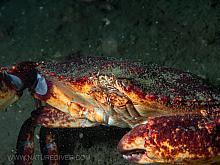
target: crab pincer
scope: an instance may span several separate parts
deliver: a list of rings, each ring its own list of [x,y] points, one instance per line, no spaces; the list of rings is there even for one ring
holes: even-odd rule
[[[187,164],[191,163],[196,164],[212,163],[219,162],[220,158],[220,126],[219,119],[216,119],[216,121],[212,121],[206,117],[201,115],[195,114],[193,115],[180,115],[168,116],[149,118],[147,124],[140,125],[134,128],[121,139],[118,145],[118,149],[125,159],[141,164],[152,163],[156,162],[165,163],[174,163]]]

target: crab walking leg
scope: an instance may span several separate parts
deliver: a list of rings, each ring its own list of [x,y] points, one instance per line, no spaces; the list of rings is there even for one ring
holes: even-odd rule
[[[175,116],[165,116],[161,117],[149,118],[148,123],[146,124],[137,126],[124,136],[119,142],[118,147],[119,152],[123,154],[124,158],[137,163],[142,164],[153,163],[157,162],[166,163],[198,163],[198,164],[220,162],[220,136],[219,125],[207,118],[201,115],[177,115]]]
[[[23,124],[20,130],[19,135],[17,140],[17,144],[16,149],[17,149],[14,162],[15,165],[31,165],[32,163],[34,152],[34,131],[36,126],[33,123],[32,118],[28,118]]]
[[[40,132],[40,147],[42,155],[43,160],[43,164],[46,165],[58,165],[60,164],[59,155],[58,147],[55,140],[55,136],[51,130],[47,128],[43,127],[41,127]]]
[[[39,125],[43,126],[47,128],[77,128],[97,126],[97,123],[92,122],[87,119],[83,118],[75,118],[73,117],[69,114],[61,111],[53,107],[48,105],[48,106],[41,107],[34,111],[33,111],[31,115],[32,115],[35,125]]]
[[[32,117],[34,121],[35,125],[39,125],[43,126],[40,131],[40,146],[44,165],[58,165],[60,164],[59,153],[55,138],[55,136],[52,131],[51,132],[49,128],[63,128],[84,127],[91,127],[96,125],[97,124],[93,123],[86,119],[77,119],[73,118],[70,114],[62,112],[55,108],[48,105],[49,106],[42,107],[32,112]]]
[[[63,128],[84,127],[91,127],[96,125],[98,124],[88,121],[90,120],[84,119],[76,119],[71,116],[71,115],[58,110],[57,109],[50,106],[46,106],[44,107],[40,107],[36,110],[32,112],[32,116],[24,122],[20,130],[19,135],[17,141],[17,152],[15,158],[14,164],[17,165],[31,165],[34,158],[33,159],[34,153],[34,132],[37,125],[43,126],[49,128]],[[41,147],[42,151],[43,151],[43,155],[47,155],[48,159],[49,158],[54,155],[58,154],[58,152],[54,138],[53,134],[48,130],[44,133],[46,133],[46,137],[44,140],[43,138],[46,148]],[[43,161],[53,165],[56,164],[59,164],[58,160],[45,160]],[[41,143],[43,147],[43,143],[41,139]],[[42,134],[42,132],[40,136],[44,136]]]
[[[32,165],[32,162],[34,158],[34,131],[36,127],[36,123],[33,117],[31,117],[25,121],[20,130],[20,131],[17,142],[17,150],[14,163],[16,165]],[[40,140],[43,164],[46,165],[59,165],[59,160],[53,158],[58,158],[58,150],[57,145],[56,145],[54,136],[51,131],[42,127],[41,126],[40,136]],[[45,129],[43,134],[42,129]]]

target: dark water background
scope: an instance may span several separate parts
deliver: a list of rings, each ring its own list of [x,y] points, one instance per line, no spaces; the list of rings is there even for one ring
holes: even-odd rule
[[[205,78],[216,85],[220,86],[220,1],[215,0],[117,0],[0,0],[0,66],[6,66],[20,61],[29,60],[39,60],[58,59],[71,54],[77,54],[95,56],[112,56],[121,58],[140,59],[148,63],[154,63],[178,68],[192,72]],[[77,155],[84,155],[89,157],[89,160],[76,160],[69,163],[76,165],[88,164],[101,165],[114,165],[129,164],[117,153],[116,148],[117,142],[126,130],[122,130],[107,128],[64,131],[60,130],[58,134],[61,144],[62,152]],[[33,101],[26,93],[19,102],[9,108],[7,112],[1,112],[0,117],[0,164],[12,164],[7,157],[14,154],[17,135],[22,123],[30,114],[33,109]],[[39,154],[39,147],[36,146],[36,154]],[[41,164],[41,161],[37,160],[34,164]]]

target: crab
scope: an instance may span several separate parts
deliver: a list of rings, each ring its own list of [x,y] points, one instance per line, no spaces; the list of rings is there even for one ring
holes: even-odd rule
[[[3,109],[15,102],[20,98],[24,90],[28,89],[31,95],[35,100],[36,106],[31,113],[31,116],[24,123],[21,128],[18,138],[16,147],[17,151],[16,155],[21,157],[16,157],[15,164],[23,164],[27,165],[32,164],[32,160],[34,153],[34,133],[36,126],[42,126],[42,128],[75,128],[92,127],[100,125],[114,126],[124,128],[131,128],[131,131],[124,135],[118,145],[118,151],[122,154],[125,159],[141,164],[153,163],[157,162],[164,163],[211,163],[220,161],[220,97],[218,89],[208,83],[203,79],[191,73],[172,68],[156,66],[157,65],[147,65],[141,62],[132,62],[127,60],[99,57],[75,57],[68,60],[58,61],[26,62],[22,62],[10,67],[2,67],[0,73],[0,108]],[[42,154],[48,156],[43,158],[44,164],[59,164],[59,160],[49,159],[51,155],[59,155],[58,148],[56,144],[55,138],[50,129],[46,129],[44,141],[44,145],[41,148]],[[41,131],[39,136],[42,137]]]

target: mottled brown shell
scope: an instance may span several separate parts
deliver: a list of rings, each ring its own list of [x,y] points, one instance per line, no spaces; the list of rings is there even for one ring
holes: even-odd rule
[[[74,58],[68,61],[56,62],[44,62],[40,63],[37,69],[44,74],[48,76],[54,76],[59,77],[67,81],[73,81],[77,82],[90,81],[88,78],[92,76],[101,75],[114,76],[123,85],[125,90],[129,90],[137,93],[139,97],[144,97],[147,99],[160,102],[169,105],[182,106],[187,106],[194,107],[192,106],[215,105],[219,105],[220,101],[220,97],[217,90],[213,87],[207,83],[201,78],[193,74],[175,69],[166,67],[161,67],[154,65],[147,65],[140,62],[131,62],[127,60],[123,60],[111,58],[97,57],[87,57],[83,58]]]

